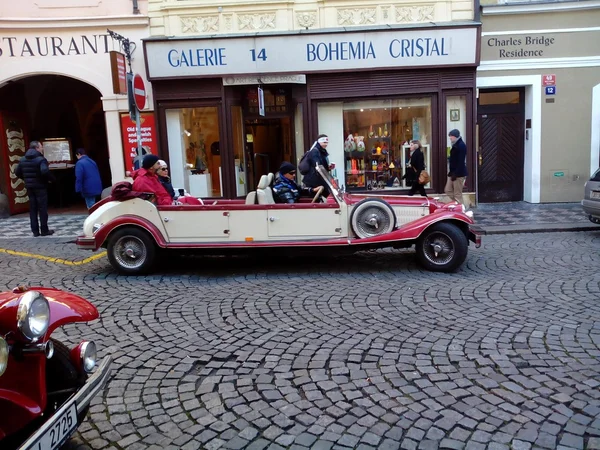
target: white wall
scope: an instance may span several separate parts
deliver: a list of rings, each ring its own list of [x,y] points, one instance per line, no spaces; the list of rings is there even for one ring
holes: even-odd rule
[[[594,173],[600,166],[600,83],[592,89],[592,111],[591,134],[591,142],[590,175]]]
[[[329,142],[327,150],[329,154],[329,159],[330,163],[335,163],[337,178],[341,188],[345,183],[345,158],[343,144],[344,146],[343,113],[343,102],[336,103],[320,103],[318,106],[318,130],[316,134],[326,134],[329,138]]]

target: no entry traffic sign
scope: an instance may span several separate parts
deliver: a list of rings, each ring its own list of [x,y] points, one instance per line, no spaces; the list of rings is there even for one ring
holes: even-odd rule
[[[134,99],[136,106],[139,110],[143,110],[146,105],[146,91],[144,82],[142,78],[139,74],[135,74],[133,81],[133,89]]]

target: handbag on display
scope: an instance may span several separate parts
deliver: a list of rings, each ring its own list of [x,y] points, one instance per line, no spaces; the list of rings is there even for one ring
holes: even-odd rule
[[[430,180],[430,176],[427,171],[423,170],[422,170],[419,175],[418,179],[418,183],[422,185],[426,185]]]

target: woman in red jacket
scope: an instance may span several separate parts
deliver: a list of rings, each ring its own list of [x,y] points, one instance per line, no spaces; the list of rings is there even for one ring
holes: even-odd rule
[[[144,157],[142,164],[142,168],[132,173],[134,179],[133,186],[133,191],[144,192],[152,192],[155,196],[157,206],[168,205],[173,205],[173,200],[169,194],[160,182],[156,173],[160,165],[158,156],[151,154],[149,154]]]

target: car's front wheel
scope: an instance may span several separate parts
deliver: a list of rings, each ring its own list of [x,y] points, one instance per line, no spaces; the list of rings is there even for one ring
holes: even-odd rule
[[[116,230],[109,238],[107,250],[109,261],[114,268],[121,273],[126,274],[142,274],[148,272],[154,264],[156,259],[156,246],[152,238],[145,231],[132,227],[125,228]]]
[[[462,230],[456,225],[449,223],[437,223],[428,228],[420,237],[416,244],[416,252],[419,263],[428,270],[444,272],[449,272],[458,268],[465,261],[468,251],[468,242],[466,237]]]

